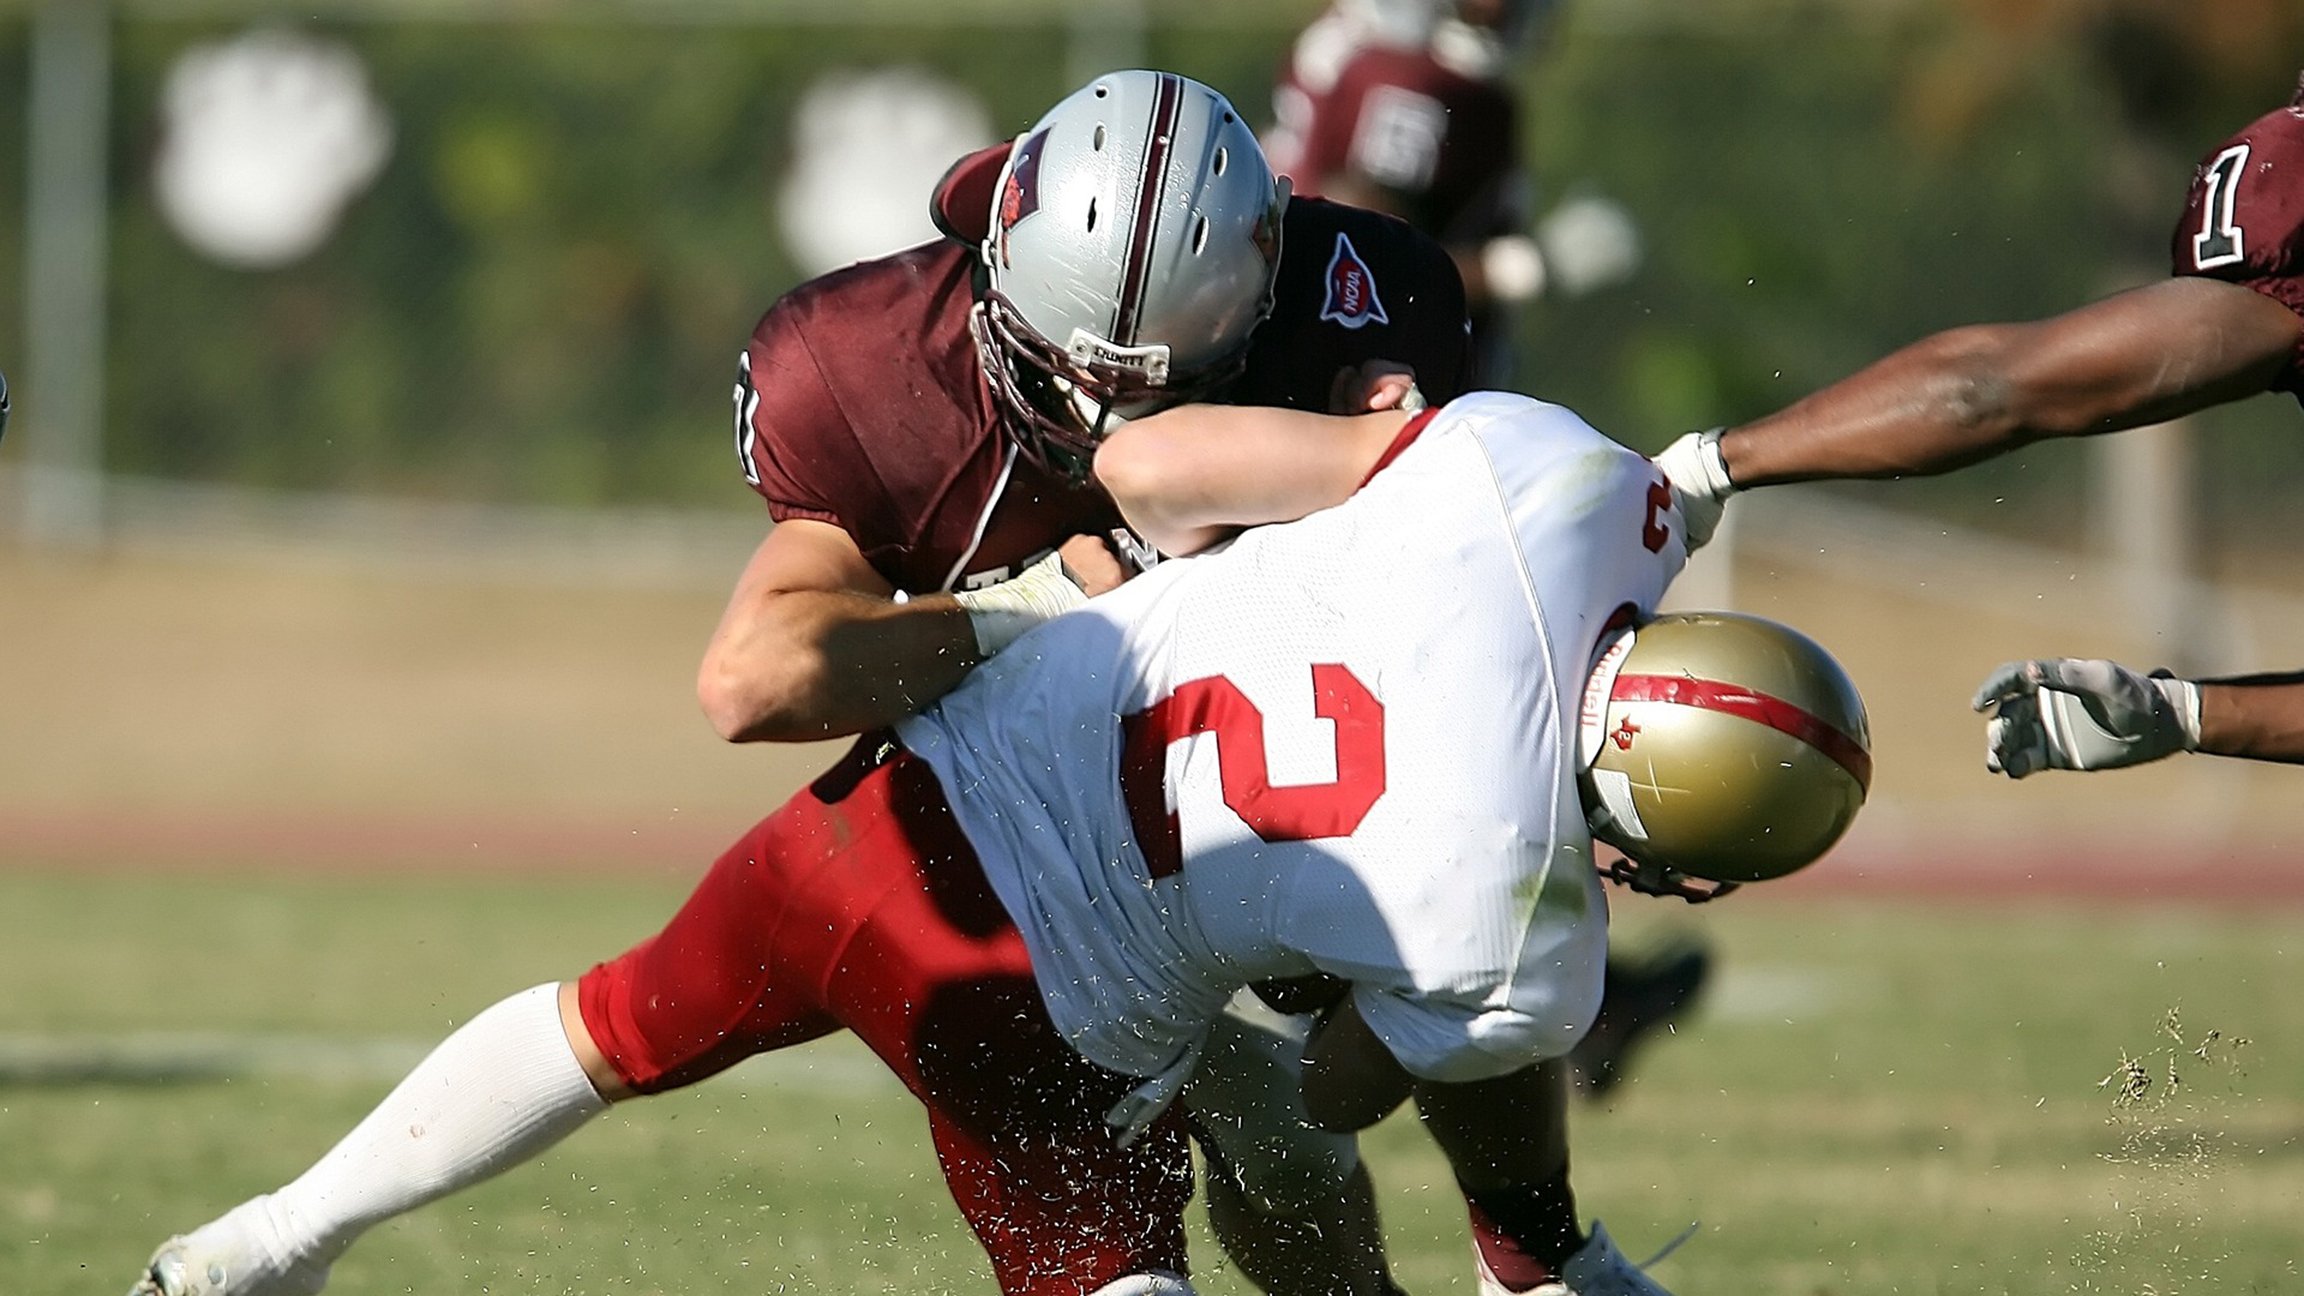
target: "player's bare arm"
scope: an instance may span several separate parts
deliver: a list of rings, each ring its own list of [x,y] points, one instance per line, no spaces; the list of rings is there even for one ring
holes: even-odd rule
[[[1095,457],[1095,473],[1134,530],[1168,554],[1197,553],[1248,526],[1295,519],[1342,502],[1360,487],[1411,415],[1395,408],[1349,418],[1270,408],[1199,405],[1182,407],[1127,424],[1103,441]]]
[[[951,690],[983,656],[969,611],[951,595],[931,595],[897,603],[892,587],[871,567],[846,531],[826,523],[793,518],[774,527],[747,564],[707,649],[699,672],[698,699],[715,729],[727,741],[805,741],[852,734],[894,723]],[[1118,585],[1123,571],[1099,539],[1076,536],[1060,550],[1064,570],[1086,594]]]
[[[2201,726],[2199,752],[2289,763],[2304,763],[2304,671],[2200,682]]]
[[[2036,440],[2110,432],[2153,423],[2268,389],[2295,352],[2304,324],[2288,307],[2251,289],[2217,280],[2185,276],[2129,291],[2040,322],[1959,327],[1917,342],[1779,412],[1720,435],[1720,459],[1735,488],[1817,479],[1934,474],[1971,464]]]

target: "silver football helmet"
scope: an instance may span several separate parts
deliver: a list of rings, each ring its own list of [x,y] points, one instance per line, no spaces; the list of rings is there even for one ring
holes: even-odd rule
[[[1109,419],[1200,398],[1240,373],[1253,332],[1270,313],[1287,189],[1273,175],[1252,130],[1219,92],[1177,74],[1134,69],[1103,75],[1057,104],[1015,142],[996,187],[989,234],[980,248],[989,285],[970,319],[986,372],[1024,449],[1070,473],[1080,473]]]
[[[1867,716],[1854,683],[1825,649],[1788,627],[1758,617],[1712,612],[1660,615],[1607,648],[1587,687],[1582,736],[1586,759],[1582,790],[1594,835],[1631,857],[1632,865],[1611,875],[1644,890],[1709,898],[1685,879],[1702,879],[1726,887],[1788,875],[1815,861],[1840,838],[1865,800],[1871,773]]]

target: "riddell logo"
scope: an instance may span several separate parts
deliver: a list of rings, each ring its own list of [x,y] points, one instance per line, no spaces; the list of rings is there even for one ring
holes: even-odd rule
[[[1347,329],[1356,330],[1370,323],[1388,324],[1389,320],[1381,302],[1373,275],[1345,234],[1339,232],[1326,273],[1326,297],[1319,319],[1337,322]]]

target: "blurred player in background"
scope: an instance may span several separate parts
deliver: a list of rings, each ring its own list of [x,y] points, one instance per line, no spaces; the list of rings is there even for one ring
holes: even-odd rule
[[[1397,215],[1447,246],[1463,277],[1474,326],[1476,381],[1485,387],[1509,386],[1508,309],[1543,289],[1544,265],[1531,231],[1533,184],[1522,163],[1517,65],[1550,17],[1556,0],[1338,0],[1298,37],[1274,92],[1274,124],[1265,139],[1275,170],[1293,180],[1297,190]]]
[[[963,158],[936,190],[934,217],[951,238],[822,276],[788,293],[766,313],[740,358],[734,444],[743,477],[766,501],[775,524],[742,574],[700,668],[699,697],[714,726],[730,741],[817,739],[881,729],[948,689],[1038,608],[1075,596],[1070,573],[1101,589],[1125,574],[1106,547],[1128,533],[1110,499],[1087,475],[1095,440],[1130,416],[1195,397],[1324,410],[1371,368],[1404,369],[1436,400],[1464,386],[1463,289],[1444,252],[1400,221],[1327,202],[1286,199],[1246,125],[1216,92],[1176,75],[1124,71],[1073,93],[1015,142]],[[574,981],[514,996],[466,1023],[360,1127],[302,1178],[163,1248],[141,1290],[186,1296],[212,1266],[232,1275],[228,1296],[318,1291],[332,1262],[367,1227],[534,1156],[618,1099],[689,1085],[790,1039],[771,990],[776,923],[753,890],[751,860],[735,853],[717,863],[663,933]],[[1374,1201],[1352,1139],[1311,1129],[1294,1094],[1301,1034],[1227,1018],[1186,1101],[1208,1154],[1211,1221],[1242,1270],[1270,1291],[1321,1296],[1389,1290]],[[931,1131],[971,1224],[998,1256],[1022,1204],[1001,1198],[997,1148],[940,1118]]]
[[[2172,238],[2173,277],[2038,322],[1960,327],[1919,341],[1773,415],[1735,428],[1686,435],[1658,457],[1688,497],[1692,533],[1704,539],[1729,493],[1757,486],[1829,478],[1885,478],[1946,472],[2046,438],[2093,435],[2153,424],[2269,390],[2304,396],[2304,80],[2291,103],[2255,120],[2201,158]],[[2138,764],[2189,751],[2289,762],[2304,761],[2304,672],[2191,682],[2107,662],[2066,658],[2008,663],[1985,680],[1974,705],[1997,711],[1988,723],[1988,767],[2018,779],[2039,769],[2106,769]]]
[[[1396,215],[1446,246],[1464,280],[1473,338],[1473,386],[1512,387],[1512,309],[1544,290],[1547,264],[1531,228],[1536,188],[1523,163],[1520,96],[1515,79],[1556,18],[1558,0],[1335,0],[1295,41],[1273,95],[1274,124],[1264,139],[1275,170],[1291,179],[1297,191]],[[1641,959],[1621,954],[1611,963],[1609,1004],[1570,1062],[1578,1091],[1599,1098],[1620,1084],[1633,1051],[1689,1009],[1710,973],[1710,953],[1701,943],[1683,937]]]

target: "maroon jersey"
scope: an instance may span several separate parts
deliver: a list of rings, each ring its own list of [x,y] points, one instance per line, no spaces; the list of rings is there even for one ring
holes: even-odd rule
[[[2249,124],[2205,157],[2197,169],[2172,240],[2173,273],[2218,278],[2253,289],[2304,316],[2304,82],[2293,102]],[[2304,342],[2272,388],[2291,391],[2304,403]]]
[[[1016,451],[1003,426],[968,328],[974,248],[989,219],[989,201],[949,206],[938,214],[955,238],[833,272],[788,292],[762,318],[740,361],[735,431],[741,468],[776,520],[813,519],[842,527],[877,571],[898,589],[916,592],[975,587],[1006,578],[1071,535],[1115,532],[1123,522],[1099,486],[1064,482]],[[1292,200],[1284,220],[1273,317],[1254,335],[1245,371],[1225,395],[1231,401],[1323,410],[1338,370],[1380,357],[1413,366],[1421,389],[1435,406],[1460,393],[1467,363],[1462,282],[1442,249],[1397,220],[1334,203]],[[963,164],[998,167],[1006,150],[994,149]]]
[[[1117,511],[1100,491],[1069,486],[1013,450],[1004,435],[967,326],[973,253],[951,242],[939,242],[827,274],[786,293],[764,316],[739,362],[736,431],[741,469],[777,521],[799,518],[828,522],[846,531],[873,568],[898,589],[921,592],[970,587],[1006,578],[1072,534],[1099,534],[1121,525]]]
[[[1285,158],[1276,159],[1301,192],[1316,193],[1333,178],[1347,176],[1393,195],[1395,212],[1445,243],[1469,243],[1520,230],[1526,221],[1524,183],[1519,170],[1515,103],[1509,88],[1496,81],[1470,77],[1443,64],[1428,50],[1365,45],[1349,56],[1325,90],[1311,90],[1299,82]]]

